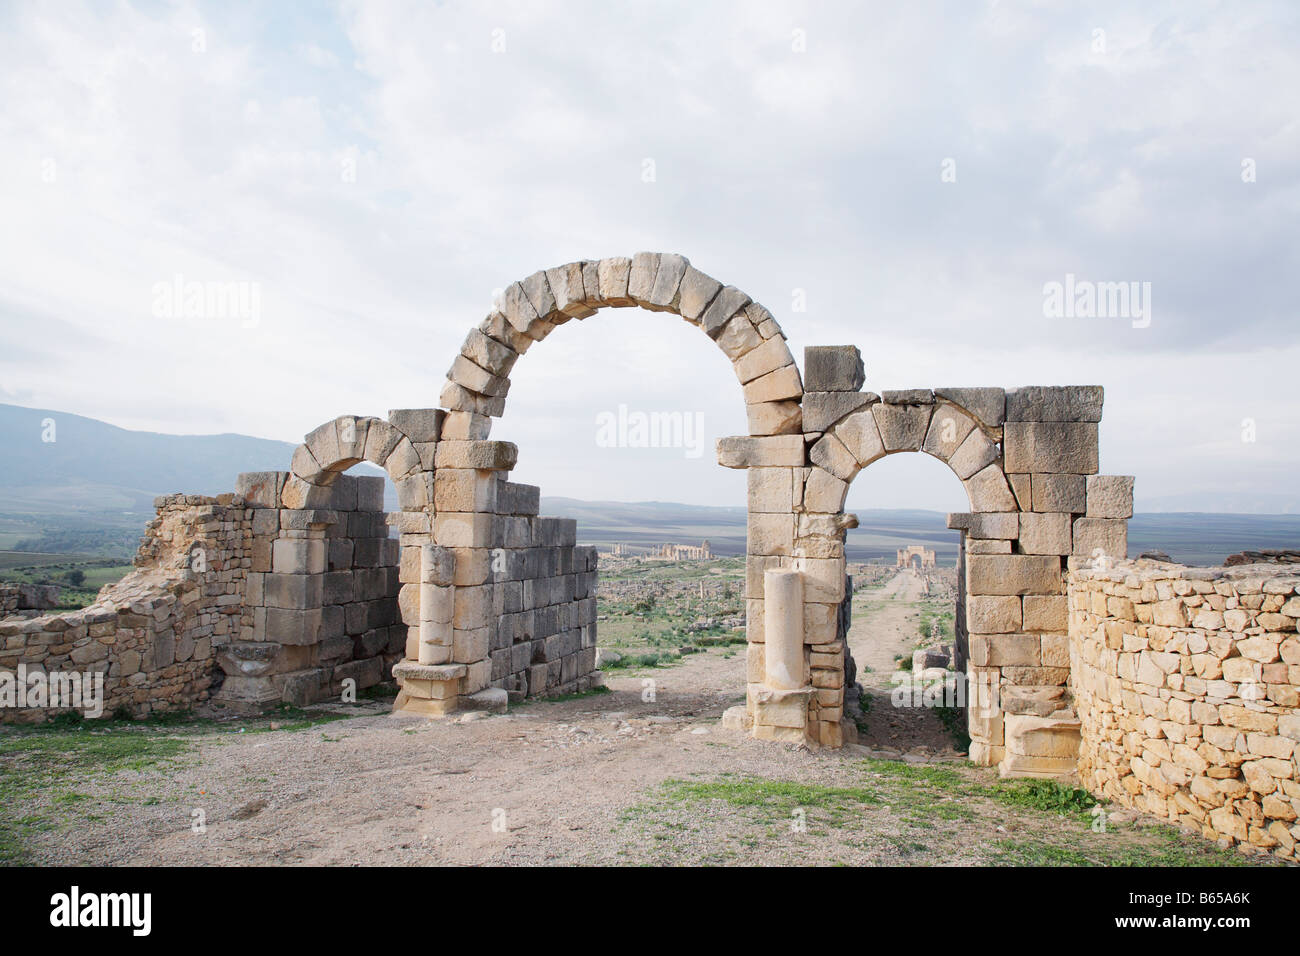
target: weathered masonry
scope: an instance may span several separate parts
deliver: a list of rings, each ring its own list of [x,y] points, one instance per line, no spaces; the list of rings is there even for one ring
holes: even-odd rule
[[[505,288],[498,308],[470,330],[440,392],[440,408],[395,410],[386,419],[344,414],[308,433],[285,471],[240,475],[232,496],[163,498],[136,560],[140,568],[83,612],[0,621],[0,668],[81,666],[106,670],[110,704],[141,713],[212,699],[235,712],[321,700],[392,677],[402,686],[395,709],[434,716],[469,708],[501,709],[524,697],[586,689],[596,683],[595,549],[578,546],[575,521],[538,516],[539,489],[510,480],[518,449],[490,438],[492,422],[504,414],[515,362],[560,326],[613,306],[674,313],[700,330],[731,361],[749,432],[718,441],[719,464],[748,472],[746,705],[727,718],[758,738],[838,748],[855,733],[843,705],[854,670],[845,641],[851,585],[845,573],[846,494],[855,476],[885,455],[920,451],[946,463],[966,489],[970,510],[948,517],[959,532],[956,665],[966,676],[971,759],[1015,776],[1081,773],[1094,788],[1289,856],[1293,851],[1300,787],[1296,766],[1296,576],[1274,566],[1265,585],[1204,584],[1181,568],[1166,582],[1126,574],[1120,595],[1102,575],[1126,558],[1134,479],[1099,474],[1100,386],[945,387],[869,392],[862,355],[854,345],[809,347],[798,365],[773,314],[744,293],[699,271],[679,254],[640,253],[541,270]],[[384,514],[381,478],[344,474],[363,460],[383,468],[396,487],[400,510]],[[1227,687],[1248,671],[1268,700]],[[1193,620],[1172,621],[1170,590]]]

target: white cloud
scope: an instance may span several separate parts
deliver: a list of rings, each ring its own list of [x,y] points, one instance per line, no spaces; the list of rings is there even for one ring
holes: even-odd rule
[[[277,9],[12,4],[0,16],[0,209],[0,394],[129,426],[183,432],[234,431],[292,440],[328,416],[433,403],[464,333],[486,313],[492,291],[542,266],[645,249],[674,250],[769,305],[799,354],[805,344],[857,343],[866,354],[870,388],[956,384],[1103,383],[1108,389],[1102,466],[1138,476],[1138,496],[1238,494],[1243,473],[1282,494],[1296,468],[1293,282],[1300,132],[1284,90],[1297,87],[1296,14],[1287,6],[1110,5],[1081,15],[1040,6],[958,4],[884,12],[818,4],[346,3],[331,17]],[[654,410],[702,410],[715,435],[744,429],[742,400],[724,359],[699,333],[662,316],[613,314],[566,326],[522,359],[500,434],[521,444],[519,475],[553,494],[739,502],[737,474],[671,455],[619,454],[593,445],[594,411],[624,401]],[[1153,282],[1153,326],[1043,319],[1041,286],[1070,272],[1096,280]],[[178,274],[200,281],[256,281],[263,297],[261,323],[160,320],[149,311],[152,286]],[[882,503],[923,505],[952,491],[946,474],[900,475],[871,491]],[[1262,423],[1255,447],[1204,437],[1252,414]],[[1257,160],[1259,182],[1240,182],[1241,158]],[[939,181],[943,158],[956,159],[957,183]],[[806,291],[808,312],[791,312],[793,288]],[[1090,49],[1096,27],[1106,29],[1106,53]],[[792,50],[792,30],[805,30],[807,52]],[[656,182],[641,182],[644,159],[655,160]]]

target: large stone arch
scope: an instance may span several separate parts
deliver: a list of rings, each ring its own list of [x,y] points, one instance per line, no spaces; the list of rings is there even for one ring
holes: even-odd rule
[[[726,354],[743,389],[751,435],[798,434],[801,430],[800,404],[803,390],[799,369],[785,342],[784,333],[769,311],[734,286],[726,285],[693,267],[685,257],[669,253],[640,252],[633,256],[580,261],[538,271],[506,287],[496,308],[468,335],[447,375],[439,400],[449,413],[442,437],[454,440],[481,440],[489,437],[491,418],[502,416],[510,384],[510,373],[520,356],[562,324],[594,315],[599,309],[633,307],[676,314],[701,330]]]

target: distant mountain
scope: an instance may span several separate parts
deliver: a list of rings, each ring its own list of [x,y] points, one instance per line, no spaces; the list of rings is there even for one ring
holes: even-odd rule
[[[169,493],[217,494],[232,491],[238,472],[287,469],[293,444],[233,434],[182,436],[127,430],[85,417],[57,411],[0,405],[0,550],[131,554],[144,524],[153,516],[152,498]],[[542,514],[577,518],[581,542],[604,545],[620,542],[643,546],[670,542],[694,545],[707,538],[718,555],[745,553],[745,508],[691,505],[667,502],[586,501],[563,497],[543,497]],[[1300,514],[1146,513],[1130,521],[1130,554],[1157,548],[1186,563],[1218,564],[1230,553],[1250,549],[1296,547],[1300,542]],[[848,533],[846,548],[850,560],[893,560],[895,549],[916,543],[935,549],[942,564],[954,562],[959,534],[946,528],[944,512],[858,509],[860,527]],[[395,495],[389,486],[386,507],[396,508]],[[357,471],[382,472],[363,463]]]
[[[294,446],[288,443],[231,434],[185,436],[127,430],[93,419],[64,412],[0,404],[0,446],[6,450],[0,465],[0,512],[58,514],[116,511],[151,512],[155,495],[179,492],[215,494],[232,491],[239,472],[287,468]]]

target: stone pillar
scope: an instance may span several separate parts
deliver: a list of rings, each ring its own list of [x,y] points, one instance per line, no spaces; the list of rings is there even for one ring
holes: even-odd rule
[[[418,663],[426,665],[447,663],[450,659],[453,640],[452,622],[455,590],[452,581],[454,573],[454,561],[450,553],[431,544],[426,544],[420,547],[421,565],[420,569]]]
[[[767,687],[789,691],[806,685],[803,625],[803,576],[801,572],[786,567],[764,571],[764,628],[766,647],[764,680]]]

